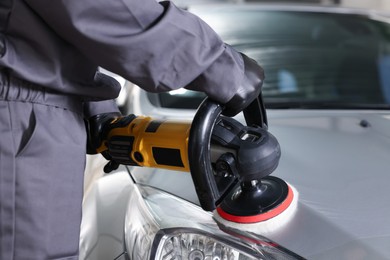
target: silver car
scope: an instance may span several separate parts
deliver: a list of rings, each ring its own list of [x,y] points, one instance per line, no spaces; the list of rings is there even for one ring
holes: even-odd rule
[[[226,42],[255,59],[265,68],[266,76],[263,91],[268,116],[269,130],[280,142],[282,153],[278,168],[272,173],[293,186],[299,194],[296,209],[286,221],[267,226],[242,224],[228,225],[217,220],[216,213],[201,210],[190,173],[158,169],[121,166],[115,173],[104,175],[97,169],[106,162],[97,156],[90,159],[88,167],[94,170],[87,174],[80,251],[82,259],[294,259],[390,259],[390,32],[390,15],[380,12],[327,7],[248,5],[219,5],[193,6],[188,10],[200,16],[214,28]],[[147,115],[157,118],[191,120],[204,97],[199,93],[183,90],[159,94],[147,93],[127,81],[125,88],[127,99],[121,106],[125,114]],[[243,115],[238,115],[236,119],[244,123]]]

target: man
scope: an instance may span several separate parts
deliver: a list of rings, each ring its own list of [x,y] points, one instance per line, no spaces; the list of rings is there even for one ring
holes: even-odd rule
[[[0,259],[78,259],[78,245],[87,131],[83,120],[105,114],[117,115],[118,110],[113,100],[121,88],[110,78],[97,72],[98,65],[118,74],[148,91],[167,91],[182,87],[203,92],[225,106],[226,115],[235,115],[243,109],[259,94],[263,78],[263,71],[256,63],[227,46],[203,21],[169,2],[158,3],[154,0],[1,0],[0,7]],[[92,129],[96,135],[100,129]],[[105,127],[102,121],[98,127]]]

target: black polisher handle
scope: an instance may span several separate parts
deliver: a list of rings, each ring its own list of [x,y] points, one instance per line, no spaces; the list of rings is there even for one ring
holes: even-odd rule
[[[222,106],[208,98],[206,98],[199,107],[196,114],[193,119],[190,131],[188,147],[189,164],[192,177],[200,204],[203,209],[207,211],[211,211],[215,209],[218,200],[220,196],[218,188],[214,178],[213,171],[211,166],[210,151],[210,143],[213,130],[215,124],[222,111]]]
[[[210,144],[214,127],[223,110],[223,106],[214,101],[209,98],[206,98],[199,107],[192,122],[189,138],[188,151],[190,170],[200,204],[203,209],[207,211],[213,211],[220,202],[227,192],[226,189],[223,195],[220,190],[219,190],[215,179],[210,156]],[[243,111],[247,125],[252,126],[258,126],[267,129],[267,119],[261,94]],[[232,181],[231,188],[236,184]]]

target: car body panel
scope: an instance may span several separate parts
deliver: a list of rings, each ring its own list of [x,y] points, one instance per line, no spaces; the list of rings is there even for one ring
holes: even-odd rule
[[[80,259],[125,259],[123,258],[116,258],[124,252],[124,226],[128,200],[130,190],[134,188],[134,183],[125,167],[120,167],[116,172],[111,175],[104,175],[100,172],[95,172],[99,177],[94,179],[90,184],[89,189],[85,192],[83,204],[83,219],[81,224],[80,245]],[[94,156],[87,159],[103,165],[107,162],[102,156]]]
[[[390,180],[388,155],[390,154],[390,111],[382,110],[336,110],[270,109],[268,113],[270,132],[276,136],[281,145],[282,155],[278,168],[272,175],[282,178],[296,188],[299,193],[298,211],[289,224],[273,233],[266,233],[267,237],[298,254],[311,259],[327,259],[331,256],[340,259],[388,259],[390,255],[390,206],[388,188]],[[158,169],[133,167],[130,171],[137,182],[153,186],[171,193],[194,203],[199,204],[190,174],[188,173]],[[146,93],[135,87],[132,93],[132,99],[139,100],[133,105],[134,113],[143,114],[147,112],[150,116],[158,118],[191,118],[196,111],[184,110],[179,112],[175,109],[156,109],[150,102]],[[243,117],[239,114],[236,119],[243,122]]]
[[[266,236],[304,257],[327,258],[331,255],[346,257],[338,259],[350,259],[349,254],[361,254],[362,258],[386,259],[390,254],[390,233],[390,211],[388,185],[390,179],[388,157],[390,153],[390,135],[378,129],[390,129],[389,112],[373,113],[369,111],[354,112],[342,111],[295,111],[287,113],[283,111],[270,111],[269,116],[270,131],[278,138],[282,148],[282,156],[278,167],[272,175],[282,178],[296,188],[299,193],[299,200],[297,214],[288,225],[274,233],[267,233]],[[196,203],[197,199],[191,180],[191,174],[153,169],[134,168],[132,172],[138,182],[154,186]],[[360,124],[365,119],[370,125],[364,128]]]

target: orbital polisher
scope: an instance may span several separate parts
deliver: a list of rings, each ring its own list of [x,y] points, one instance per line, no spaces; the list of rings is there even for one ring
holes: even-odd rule
[[[207,211],[214,211],[216,220],[226,225],[243,224],[259,223],[270,223],[263,227],[264,232],[283,223],[287,218],[281,219],[282,215],[291,216],[295,209],[298,194],[294,188],[281,179],[270,175],[277,168],[281,154],[281,150],[278,141],[268,130],[266,113],[261,93],[243,112],[246,124],[242,124],[233,118],[222,115],[224,107],[208,98],[203,101],[197,111],[192,122],[154,119],[141,116],[131,116],[115,119],[109,126],[106,139],[97,151],[108,153],[112,159],[111,164],[120,164],[151,167],[190,172],[194,183],[201,207]]]

